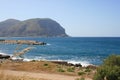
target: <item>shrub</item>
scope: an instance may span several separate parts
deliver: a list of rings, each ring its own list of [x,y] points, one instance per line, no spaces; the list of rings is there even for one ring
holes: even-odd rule
[[[86,72],[90,72],[92,71],[88,68],[84,71]]]
[[[36,62],[36,60],[32,60],[31,62]]]
[[[120,55],[112,55],[108,57],[104,62],[98,69],[97,72],[94,77],[94,80],[120,80]]]
[[[68,68],[67,71],[70,72],[74,72],[75,68]]]
[[[78,74],[79,76],[85,74],[85,72],[78,72]]]
[[[61,68],[60,69],[59,67],[58,72],[64,72],[66,71]]]
[[[49,65],[45,63],[44,66],[48,66]]]

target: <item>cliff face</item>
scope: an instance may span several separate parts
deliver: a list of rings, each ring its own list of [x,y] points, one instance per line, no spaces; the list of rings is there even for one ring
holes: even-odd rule
[[[43,18],[37,18],[35,19],[30,19],[23,21],[21,21],[13,19],[9,19],[5,21],[1,22],[0,23],[0,36],[3,37],[9,37],[7,36],[12,37],[24,37],[28,36],[27,37],[31,36],[33,37],[37,36],[42,37],[67,37],[67,33],[66,35],[65,30],[63,27],[62,28],[60,24],[55,21],[51,19],[45,18],[41,19]]]

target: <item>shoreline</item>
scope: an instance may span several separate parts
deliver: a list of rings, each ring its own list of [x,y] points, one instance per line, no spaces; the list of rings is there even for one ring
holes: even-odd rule
[[[11,60],[14,62],[14,61],[17,62],[35,62],[40,61],[47,62],[51,62],[56,64],[68,66],[81,67],[88,67],[97,68],[98,66],[97,65],[89,64],[85,65],[87,64],[83,64],[85,63],[81,61],[82,63],[82,64],[79,62],[66,61],[62,60],[38,60],[30,59],[32,60],[28,59],[18,59],[16,58]]]
[[[34,59],[30,59],[24,58],[25,59],[21,58],[18,58],[14,57],[11,55],[6,54],[4,53],[0,53],[0,61],[3,61],[5,59],[9,59],[14,62],[25,62],[38,61],[45,61],[54,63],[62,65],[70,66],[81,67],[85,67],[92,66],[96,67],[99,65],[94,65],[84,61],[78,61],[80,62],[75,61],[71,61],[61,60],[46,60],[36,59],[38,60]]]
[[[11,55],[6,54],[4,53],[0,53],[0,61],[4,60],[5,59],[9,59],[14,62],[23,62],[21,61],[25,62],[38,61],[45,61],[54,63],[62,65],[71,66],[83,67],[92,66],[97,66],[99,65],[94,65],[89,63],[85,61],[78,61],[80,62],[76,61],[72,61],[60,60],[47,60],[35,59],[31,59],[23,58],[25,59],[21,58],[17,58]]]

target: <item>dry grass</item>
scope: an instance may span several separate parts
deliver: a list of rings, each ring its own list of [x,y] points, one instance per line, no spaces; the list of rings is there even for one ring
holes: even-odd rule
[[[1,65],[2,70],[3,69],[6,69],[20,71],[24,71],[37,72],[55,72],[56,64],[50,63],[52,62],[49,62],[45,61],[47,62],[41,61],[36,61],[34,62],[6,62]]]
[[[92,78],[94,74],[95,70],[90,69],[92,70],[87,72],[86,73],[86,68],[76,67],[61,65],[60,65],[53,63],[45,61],[39,61],[25,62],[15,62],[7,61],[3,63],[0,65],[1,66],[0,69],[2,70],[6,69],[4,70],[9,70],[22,71],[35,72],[40,73],[38,72],[42,73],[40,72],[46,73],[50,73],[61,74],[65,75],[78,76],[87,77],[85,76]],[[35,80],[33,79],[1,79],[4,80]],[[81,72],[85,72],[85,74],[79,75],[78,73]],[[17,78],[19,78],[18,76]]]

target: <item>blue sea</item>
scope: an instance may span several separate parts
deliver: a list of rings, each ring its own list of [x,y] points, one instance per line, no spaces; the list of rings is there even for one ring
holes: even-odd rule
[[[34,60],[32,59],[39,60],[48,60],[67,61],[71,63],[80,63],[85,66],[91,64],[95,65],[99,65],[102,64],[103,60],[107,57],[112,54],[116,54],[120,55],[120,38],[118,37],[77,37],[59,38],[41,38],[33,37],[35,38],[27,37],[1,37],[0,39],[17,40],[33,40],[45,42],[48,44],[43,46],[39,45],[34,45],[30,47],[33,47],[29,52],[22,56],[25,60]],[[18,52],[22,50],[27,47],[29,47],[29,45],[25,45],[9,44],[5,44],[1,43],[0,46],[0,53],[3,53],[13,55],[13,53]]]

